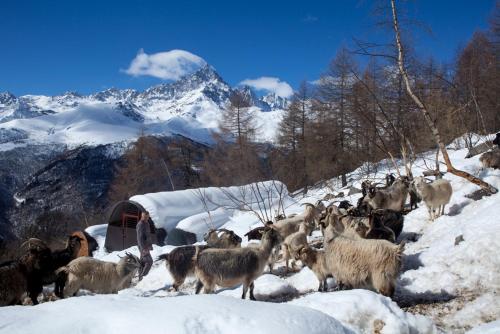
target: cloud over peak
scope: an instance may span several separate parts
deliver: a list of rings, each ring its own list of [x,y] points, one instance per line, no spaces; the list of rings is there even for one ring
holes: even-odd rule
[[[273,92],[277,95],[286,98],[290,97],[293,93],[292,87],[286,82],[282,81],[278,78],[274,77],[262,77],[255,79],[247,79],[240,82],[240,85],[247,85],[254,88],[258,90],[263,90]]]
[[[207,64],[202,58],[187,51],[174,49],[170,51],[155,53],[149,55],[145,53],[143,49],[140,49],[137,55],[131,62],[128,68],[124,72],[133,76],[150,76],[166,80],[177,80],[183,76],[192,72]]]

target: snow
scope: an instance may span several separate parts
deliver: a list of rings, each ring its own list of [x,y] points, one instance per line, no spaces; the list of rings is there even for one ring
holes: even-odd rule
[[[498,320],[478,326],[467,332],[467,334],[496,334],[500,333],[500,320]]]
[[[351,290],[326,293],[314,293],[298,299],[293,300],[289,304],[302,306],[319,310],[333,317],[354,331],[362,329],[361,333],[372,333],[375,321],[380,320],[385,324],[383,328],[384,333],[433,333],[435,329],[431,321],[423,316],[409,314],[401,310],[391,299],[367,290]]]
[[[11,333],[32,331],[57,333],[70,331],[107,332],[136,332],[140,323],[147,332],[194,333],[258,332],[357,333],[430,333],[443,332],[500,333],[500,279],[498,250],[500,245],[499,203],[500,194],[485,197],[477,201],[464,197],[479,188],[448,173],[444,177],[451,181],[454,193],[444,215],[431,223],[424,203],[405,217],[405,225],[400,239],[406,239],[402,271],[397,283],[396,292],[392,299],[367,290],[316,292],[319,283],[311,270],[304,268],[288,276],[272,275],[267,271],[255,281],[255,295],[259,302],[241,300],[242,286],[217,289],[213,295],[194,295],[194,278],[189,276],[179,292],[170,291],[173,280],[163,261],[155,262],[149,274],[140,282],[134,282],[131,288],[120,291],[118,295],[84,295],[30,307],[5,307],[0,309],[0,332]],[[141,195],[134,198],[149,210],[155,223],[168,227],[181,226],[201,236],[210,227],[205,222],[209,215],[195,190]],[[227,193],[242,197],[242,188],[230,187],[223,190],[216,188],[206,188],[202,191],[210,200],[207,205],[215,225],[230,229],[242,236],[250,229],[261,225],[256,216],[228,202]],[[305,195],[292,196],[285,192],[284,203],[287,214],[303,212],[300,203],[313,202],[332,192],[347,191],[338,187],[338,179],[323,182]],[[500,171],[481,168],[477,156],[465,160],[466,149],[449,150],[451,158],[457,168],[464,169],[500,188]],[[139,255],[136,246],[120,252],[106,253],[103,248],[106,224],[87,228],[101,246],[94,256],[100,259],[115,262],[127,251]],[[413,171],[416,177],[425,169],[424,161],[433,166],[434,151],[419,155]],[[392,165],[385,161],[370,166],[378,169],[370,174],[370,178],[381,178],[388,172],[394,172]],[[359,187],[366,170],[367,164],[349,174],[350,184]],[[173,246],[161,246],[153,245],[152,258],[174,250]],[[283,273],[283,263],[279,262],[273,273]],[[354,203],[360,194],[334,200],[348,199]],[[464,240],[455,245],[458,236],[462,236]],[[245,198],[252,202],[252,196],[245,194]],[[334,288],[333,280],[329,280],[329,287]],[[249,242],[244,237],[242,246]]]
[[[171,333],[246,333],[306,333],[350,333],[338,321],[319,311],[291,305],[245,301],[234,298],[216,295],[182,296],[167,298],[149,298],[117,295],[111,296],[84,296],[62,300],[54,303],[45,303],[35,307],[27,307],[18,306],[2,309],[0,316],[0,333],[14,334],[19,333],[113,333],[126,334],[166,332]]]
[[[272,202],[278,201],[279,192],[282,191],[282,196],[287,197],[288,193],[284,184],[278,181],[265,181],[237,187],[236,186],[219,188],[213,187],[163,192],[132,196],[129,200],[139,203],[148,211],[156,227],[160,228],[164,228],[168,231],[176,227],[178,223],[182,220],[192,216],[204,213],[208,210],[212,211],[221,207],[227,209],[235,209],[240,207],[243,203],[247,203],[250,208],[258,208],[258,196],[255,192],[257,186],[262,192],[262,198],[267,204],[270,198]],[[183,222],[183,226],[196,224],[204,227],[206,232],[208,226],[202,216],[196,216],[187,221]],[[217,224],[221,224],[224,219],[222,211],[214,212],[216,214]],[[201,227],[191,226],[187,227],[196,230],[196,233],[201,233]]]
[[[170,84],[163,84],[149,88],[144,91],[110,89],[87,96],[83,96],[70,92],[57,96],[26,95],[18,97],[0,92],[0,150],[12,149],[12,143],[22,142],[30,144],[47,143],[65,144],[71,146],[82,144],[94,145],[133,140],[141,134],[170,136],[177,134],[208,145],[213,144],[212,133],[218,131],[219,120],[228,101],[231,89],[209,65]],[[268,97],[269,106],[265,100],[254,101],[260,105],[251,108],[256,123],[260,128],[258,141],[274,141],[277,127],[282,115],[286,101],[282,99],[278,100]]]

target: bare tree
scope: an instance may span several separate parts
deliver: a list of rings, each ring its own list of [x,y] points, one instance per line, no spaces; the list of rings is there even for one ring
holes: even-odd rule
[[[453,165],[449,157],[448,152],[437,127],[433,121],[426,107],[422,101],[414,92],[405,66],[404,51],[401,39],[400,28],[399,26],[395,0],[390,0],[393,20],[393,26],[398,54],[397,64],[400,72],[404,80],[407,92],[415,103],[423,115],[424,119],[431,130],[433,136],[442,154],[447,167],[447,171],[453,174],[466,179],[471,182],[479,186],[487,192],[490,193],[495,193],[499,192],[496,188],[480,179],[464,171],[456,169]]]

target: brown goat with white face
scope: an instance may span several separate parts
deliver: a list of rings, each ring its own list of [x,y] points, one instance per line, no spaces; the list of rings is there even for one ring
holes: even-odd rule
[[[232,287],[239,284],[243,284],[243,288],[242,299],[245,299],[248,289],[250,289],[250,299],[255,300],[253,293],[254,285],[254,280],[259,277],[262,273],[273,248],[281,242],[282,238],[276,230],[269,228],[264,233],[261,242],[260,247],[249,247],[233,249],[208,249],[201,252],[197,251],[193,259],[195,266],[195,273],[199,280],[199,282],[196,288],[198,294],[203,286],[205,293],[212,293],[217,285],[224,287]]]

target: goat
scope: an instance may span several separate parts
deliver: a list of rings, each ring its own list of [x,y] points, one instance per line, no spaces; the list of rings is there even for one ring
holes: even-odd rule
[[[304,203],[305,208],[303,213],[290,218],[287,218],[279,221],[270,226],[274,229],[278,231],[283,239],[289,235],[293,233],[298,231],[300,224],[303,222],[313,227],[318,224],[318,220],[320,216],[322,211],[324,210],[324,206],[322,202],[318,201],[315,205],[308,203]]]
[[[85,289],[97,293],[107,294],[116,293],[120,290],[130,287],[132,279],[135,274],[141,266],[140,259],[136,256],[126,252],[126,256],[122,257],[118,263],[107,262],[88,257],[80,257],[71,261],[68,265],[56,270],[60,280],[64,278],[66,285],[64,289],[64,293],[61,297],[75,295],[79,289]]]
[[[391,210],[374,210],[371,214],[373,218],[375,225],[382,225],[392,230],[396,239],[398,238],[402,231],[404,223],[404,217],[402,213]]]
[[[367,204],[371,210],[378,209],[390,209],[395,211],[402,212],[405,204],[408,193],[409,183],[409,177],[402,177],[394,182],[391,186],[386,189],[379,189],[372,185],[369,188],[368,195],[364,197],[363,202]]]
[[[212,293],[216,285],[227,287],[231,287],[243,283],[243,288],[242,299],[245,299],[248,290],[250,290],[250,300],[256,300],[253,293],[254,287],[254,280],[261,275],[274,247],[281,243],[282,238],[276,229],[268,228],[264,233],[261,242],[260,247],[250,247],[235,249],[208,249],[201,252],[197,248],[196,253],[192,260],[195,262],[195,273],[199,280],[196,289],[197,295],[204,286],[204,293]]]
[[[500,131],[498,134],[497,132],[495,139],[491,142],[499,147],[497,148],[500,148]]]
[[[372,215],[368,218],[369,222],[369,228],[367,232],[366,230],[365,237],[367,239],[383,239],[395,243],[396,238],[393,230],[385,226],[379,219],[374,219],[376,218]]]
[[[253,240],[261,240],[262,236],[263,233],[266,227],[264,226],[260,226],[258,227],[253,229],[246,233],[244,236],[246,236],[248,241]],[[274,224],[270,221],[269,221],[265,224],[268,225]]]
[[[298,257],[298,251],[305,246],[307,246],[307,236],[309,233],[308,229],[309,229],[308,225],[304,222],[300,225],[299,231],[293,233],[286,237],[281,245],[281,247],[286,266],[286,273],[288,273],[289,267],[289,261],[291,256],[293,260],[294,259],[292,263],[292,267],[295,268],[295,261]]]
[[[329,216],[328,221],[330,226],[335,226],[338,232],[353,237],[367,239],[384,239],[394,243],[396,239],[394,231],[390,228],[384,225],[384,219],[393,218],[391,215],[383,216],[381,212],[376,214],[374,210],[369,217],[357,217],[346,214],[338,215],[333,214]]]
[[[23,294],[27,292],[34,305],[38,304],[37,298],[43,288],[42,277],[51,259],[51,251],[40,239],[31,238],[20,247],[24,248],[28,244],[28,250],[17,260],[10,261],[0,264],[0,306],[21,304]]]
[[[390,187],[396,180],[395,176],[393,175],[395,174],[389,173],[391,174],[386,174],[385,181],[386,179],[386,188]]]
[[[319,282],[319,286],[318,291],[327,291],[328,288],[327,283],[327,277],[331,276],[327,269],[326,264],[325,252],[322,250],[316,250],[308,246],[304,246],[299,251],[299,259],[309,268],[313,271],[317,278]]]
[[[419,196],[414,184],[414,182],[410,182],[408,190],[410,199],[410,210],[417,209],[418,207],[418,203],[422,200],[420,196]]]
[[[90,234],[85,231],[83,231],[84,236],[87,241],[88,251],[88,256],[92,257],[93,256],[93,252],[97,250],[98,248],[98,244],[95,238],[93,238]]]
[[[232,231],[221,229],[222,233],[219,238],[217,230],[210,230],[205,237],[205,241],[207,241],[207,246],[198,246],[190,245],[177,247],[169,253],[160,255],[156,260],[166,260],[166,266],[174,280],[172,287],[175,291],[178,291],[179,287],[183,284],[187,276],[194,274],[194,267],[192,259],[196,251],[196,247],[199,247],[200,251],[213,247],[220,248],[236,248],[241,246],[241,238]]]
[[[347,200],[344,200],[339,203],[338,208],[341,209],[347,210],[351,208],[352,207],[354,206]]]
[[[368,193],[368,191],[370,187],[372,184],[370,180],[366,180],[361,183],[361,187],[362,197],[365,197]]]
[[[481,155],[480,159],[479,159],[485,169],[486,168],[500,169],[500,149],[496,149],[485,153]]]
[[[43,277],[43,284],[46,285],[50,284],[55,283],[54,292],[56,296],[61,297],[63,292],[65,282],[57,279],[56,271],[57,269],[66,265],[71,261],[76,258],[77,258],[80,251],[82,239],[76,235],[70,235],[67,240],[65,249],[59,249],[52,252],[51,259],[50,263],[44,276]]]
[[[401,258],[404,247],[404,243],[397,246],[385,240],[352,238],[338,232],[333,225],[329,230],[331,231],[331,238],[325,241],[325,250],[326,266],[328,273],[332,274],[340,285],[345,285],[351,288],[370,288],[386,296],[392,296],[395,290],[396,280],[401,264]]]
[[[448,204],[452,195],[452,189],[451,184],[448,180],[442,179],[438,179],[429,184],[426,183],[425,178],[420,176],[415,178],[415,186],[419,194],[422,198],[427,206],[431,221],[434,221],[434,219],[444,214],[444,209],[446,204]],[[434,212],[437,208],[437,213]]]
[[[232,248],[241,246],[242,239],[233,231],[225,229],[216,229],[218,230],[211,229],[204,237],[204,241],[206,241],[209,247],[222,248]]]

